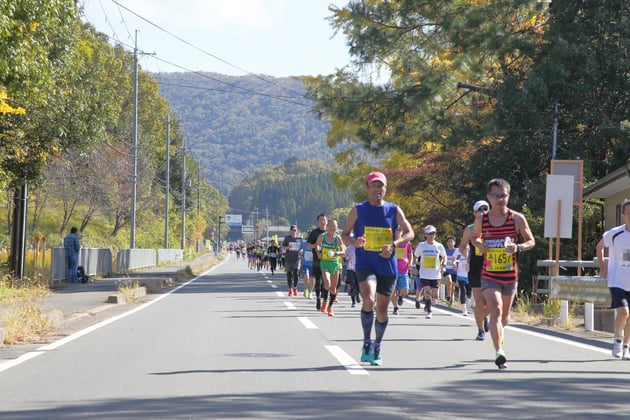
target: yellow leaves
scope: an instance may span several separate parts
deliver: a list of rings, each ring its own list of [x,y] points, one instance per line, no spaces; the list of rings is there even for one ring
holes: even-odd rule
[[[21,107],[14,108],[7,102],[9,98],[6,88],[0,86],[0,114],[10,114],[21,115],[26,113],[25,109]]]

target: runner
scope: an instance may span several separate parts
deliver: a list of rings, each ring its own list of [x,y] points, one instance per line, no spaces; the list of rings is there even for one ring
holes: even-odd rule
[[[288,292],[288,296],[297,296],[298,292],[297,286],[298,282],[298,274],[301,257],[301,243],[303,239],[297,235],[297,225],[290,225],[290,234],[285,237],[282,244],[282,247],[285,251],[285,266],[287,278]]]
[[[420,283],[423,289],[424,301],[424,305],[427,319],[432,319],[432,303],[437,302],[439,285],[442,272],[445,267],[446,253],[443,245],[435,240],[437,231],[433,225],[427,225],[424,230],[425,234],[425,240],[418,245],[414,253],[420,266],[419,271]]]
[[[517,290],[518,280],[518,253],[530,249],[535,246],[535,240],[524,215],[508,208],[510,189],[509,183],[502,179],[493,179],[488,183],[487,192],[487,197],[492,204],[489,212],[476,216],[473,233],[474,244],[484,253],[484,261],[481,281],[482,291],[490,313],[489,327],[495,350],[495,364],[501,369],[505,369],[507,359],[503,348],[504,342],[504,327],[508,325],[511,307]]]
[[[328,293],[322,286],[322,276],[320,264],[320,258],[316,252],[313,252],[312,274],[314,278],[315,282],[314,288],[316,296],[316,309],[319,310],[321,309],[322,300],[327,301]],[[317,217],[317,228],[313,229],[309,235],[307,241],[307,248],[314,251],[317,247],[316,242],[320,235],[325,232],[327,224],[327,217],[324,213],[320,213]]]
[[[341,238],[337,233],[338,225],[336,219],[328,219],[326,232],[321,234],[316,243],[316,252],[320,258],[320,265],[322,274],[323,286],[329,293],[329,302],[323,301],[321,305],[321,312],[327,312],[329,316],[335,316],[332,307],[338,292],[338,283],[341,267],[340,256],[344,255],[345,247]]]
[[[445,249],[447,258],[445,264],[446,264],[445,269],[444,276],[446,292],[446,298],[447,304],[450,308],[454,302],[454,298],[456,282],[457,273],[453,266],[453,256],[456,249],[454,248],[455,242],[455,236],[448,236],[446,242],[447,246]]]
[[[397,279],[395,291],[392,295],[391,300],[394,308],[393,311],[394,316],[399,314],[399,306],[402,306],[404,301],[404,297],[408,295],[409,281],[409,270],[410,264],[413,260],[413,254],[411,245],[408,241],[403,243],[399,242],[397,247],[396,247],[397,271]],[[398,228],[396,230],[396,238],[399,241],[403,234],[402,229]]]
[[[488,311],[486,303],[481,287],[481,273],[483,265],[483,255],[481,251],[475,247],[472,241],[473,238],[472,233],[474,228],[474,224],[470,224],[464,230],[458,249],[461,254],[467,253],[468,269],[468,279],[469,285],[472,291],[472,301],[474,301],[473,311],[478,332],[476,338],[477,342],[485,340],[485,335],[489,330],[489,326]],[[483,200],[479,200],[473,204],[473,212],[475,217],[485,214],[489,211],[489,203]]]
[[[304,281],[304,298],[308,299],[312,299],[312,294],[314,286],[314,277],[310,275],[312,274],[313,257],[313,253],[312,249],[308,249],[306,240],[303,240],[301,244],[302,254],[302,262],[300,271]]]
[[[361,322],[363,333],[363,342],[361,360],[377,366],[383,365],[381,343],[388,324],[388,308],[397,278],[397,267],[395,250],[399,242],[408,242],[413,239],[414,233],[401,208],[395,204],[384,200],[387,189],[387,179],[382,172],[373,172],[367,175],[365,183],[368,200],[356,205],[350,210],[342,234],[343,243],[355,246],[356,262],[356,272],[363,302],[361,313]],[[403,232],[400,239],[394,238],[394,230],[398,225]],[[371,337],[372,327],[375,332],[375,339],[372,343]],[[373,312],[376,302],[376,318]]]

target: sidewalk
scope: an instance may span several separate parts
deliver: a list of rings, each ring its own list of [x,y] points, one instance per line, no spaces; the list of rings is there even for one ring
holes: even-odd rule
[[[123,278],[138,279],[149,277],[175,278],[178,272],[189,266],[195,271],[195,267],[203,267],[215,255],[211,253],[200,256],[191,261],[182,261],[174,262],[164,266],[155,267],[110,278],[95,280],[85,284],[77,283],[62,283],[55,288],[51,289],[51,293],[43,298],[42,309],[47,312],[51,311],[60,312],[64,320],[78,314],[99,312],[117,305],[108,302],[109,296],[118,293],[117,279]]]

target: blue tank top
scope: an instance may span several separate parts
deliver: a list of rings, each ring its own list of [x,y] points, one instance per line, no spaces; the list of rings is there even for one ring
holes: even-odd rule
[[[390,244],[395,240],[394,235],[397,224],[397,205],[389,202],[384,202],[383,206],[373,206],[368,201],[364,201],[356,206],[358,217],[353,229],[355,237],[365,236],[366,240],[366,245],[362,248],[356,248],[356,270],[369,270],[377,275],[388,276],[397,276],[397,263],[395,253],[392,253],[391,257],[387,259],[378,255],[381,251],[382,246]]]

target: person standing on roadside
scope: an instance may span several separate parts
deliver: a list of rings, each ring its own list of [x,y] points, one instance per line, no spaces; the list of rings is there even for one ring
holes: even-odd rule
[[[298,292],[297,288],[298,280],[298,275],[301,257],[301,243],[303,239],[297,235],[297,225],[290,225],[290,234],[284,238],[282,248],[286,251],[285,256],[285,268],[287,276],[288,292],[288,296],[297,296]]]
[[[424,305],[427,319],[432,319],[432,305],[438,298],[439,283],[445,266],[446,258],[446,252],[444,246],[435,240],[437,231],[434,225],[427,225],[424,230],[426,240],[418,244],[414,252],[414,256],[416,257],[419,264],[419,272],[420,284],[423,289],[424,301]]]
[[[320,258],[317,252],[317,241],[320,235],[326,231],[327,221],[327,217],[324,213],[320,213],[317,217],[317,227],[310,232],[307,241],[307,248],[313,250],[313,262],[312,267],[313,269],[312,274],[315,280],[316,307],[317,311],[321,309],[322,300],[327,302],[328,295],[327,291],[323,288],[322,281],[322,276]]]
[[[628,322],[629,314],[630,290],[630,200],[626,199],[621,203],[621,216],[624,223],[605,232],[596,247],[596,255],[598,259],[599,274],[602,278],[606,278],[611,295],[611,307],[615,309],[614,338],[612,353],[613,357],[617,358],[630,359],[630,323]],[[604,259],[604,251],[607,247],[609,256],[607,264]]]
[[[483,254],[473,243],[473,235],[474,223],[469,225],[465,228],[459,245],[458,250],[462,255],[468,255],[468,284],[472,291],[472,295],[475,303],[473,311],[478,331],[476,338],[477,342],[485,340],[485,335],[489,330],[488,312],[486,302],[481,287],[481,273],[483,266]],[[479,200],[474,203],[473,210],[475,217],[485,214],[489,211],[489,204],[484,200]]]
[[[474,223],[473,238],[474,245],[480,249],[484,256],[481,281],[481,287],[490,314],[489,327],[495,350],[495,364],[501,369],[506,368],[507,359],[503,348],[504,342],[504,327],[508,325],[510,312],[518,283],[518,253],[533,248],[535,244],[535,240],[524,215],[508,208],[508,203],[510,191],[510,184],[503,179],[493,179],[487,185],[487,197],[491,204],[490,211],[477,216]]]
[[[360,316],[363,333],[363,343],[361,355],[361,362],[368,362],[372,365],[382,365],[382,354],[381,343],[388,324],[388,306],[395,287],[398,272],[395,251],[399,243],[410,242],[414,237],[414,232],[402,209],[395,204],[384,200],[387,189],[387,179],[382,172],[371,172],[366,178],[365,183],[368,199],[352,208],[349,213],[341,236],[344,243],[355,247],[356,263],[356,274],[363,302]],[[395,238],[394,231],[397,226],[402,230],[401,238]],[[371,340],[372,328],[375,332],[375,341]],[[376,318],[374,312],[374,304],[376,303]]]
[[[78,265],[78,259],[81,247],[79,238],[77,234],[78,230],[76,227],[71,227],[70,233],[64,237],[63,244],[65,250],[66,272],[66,280],[73,283],[79,281],[77,273]]]

